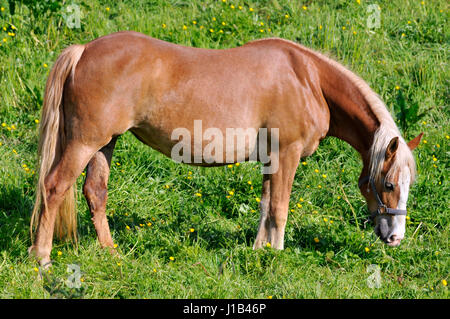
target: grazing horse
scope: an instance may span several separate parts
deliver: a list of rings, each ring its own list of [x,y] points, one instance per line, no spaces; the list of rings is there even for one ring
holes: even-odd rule
[[[361,78],[330,58],[293,42],[276,38],[257,40],[236,48],[217,50],[185,47],[155,39],[136,32],[119,32],[96,39],[84,45],[73,45],[65,49],[54,64],[47,81],[41,119],[39,149],[40,166],[36,197],[31,224],[33,243],[29,250],[42,264],[49,263],[54,231],[59,235],[76,236],[76,211],[73,185],[87,165],[87,174],[83,189],[101,247],[114,248],[106,216],[107,186],[112,156],[117,137],[129,130],[141,141],[168,156],[178,141],[172,138],[172,132],[180,127],[194,134],[194,121],[202,120],[202,133],[209,128],[215,128],[224,133],[230,128],[277,130],[277,150],[270,149],[270,161],[277,162],[277,169],[263,174],[259,227],[254,245],[255,249],[270,243],[273,248],[282,249],[292,183],[300,158],[312,155],[324,137],[333,136],[348,142],[360,153],[363,163],[359,186],[374,220],[375,231],[381,239],[391,246],[397,246],[404,237],[406,206],[409,188],[415,177],[415,162],[411,151],[420,143],[421,134],[407,144],[403,139],[390,114],[381,100]],[[251,138],[245,140],[243,157],[235,156],[240,149],[231,150],[235,162],[247,160],[257,141]],[[214,166],[230,163],[216,155],[213,162],[203,160],[193,165]],[[192,148],[203,147],[201,142],[191,142]]]

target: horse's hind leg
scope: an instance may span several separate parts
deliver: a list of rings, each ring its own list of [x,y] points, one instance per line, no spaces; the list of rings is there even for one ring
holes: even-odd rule
[[[49,264],[56,217],[60,205],[61,205],[67,191],[74,183],[92,156],[97,150],[82,143],[72,142],[67,145],[64,151],[59,162],[45,179],[45,183],[47,208],[43,205],[39,217],[39,221],[33,245],[29,249],[29,253],[37,257],[41,265]]]
[[[116,143],[117,137],[112,139],[110,143],[94,154],[87,167],[87,174],[83,189],[91,214],[93,223],[96,230],[99,242],[102,247],[108,247],[113,248],[113,242],[110,231],[106,215],[107,189],[107,185],[109,176],[112,154]]]

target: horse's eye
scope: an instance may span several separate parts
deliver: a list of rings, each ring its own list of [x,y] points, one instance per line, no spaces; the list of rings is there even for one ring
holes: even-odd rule
[[[394,185],[392,183],[388,182],[385,183],[385,188],[389,191],[393,191],[394,189]]]

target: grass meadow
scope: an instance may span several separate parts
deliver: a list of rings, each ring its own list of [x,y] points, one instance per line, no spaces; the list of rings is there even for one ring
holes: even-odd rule
[[[448,298],[449,262],[449,89],[449,5],[444,1],[432,0],[366,1],[348,0],[294,1],[272,0],[251,1],[237,0],[216,1],[160,0],[130,1],[82,0],[66,1],[0,0],[0,298],[388,298]],[[78,178],[78,244],[55,240],[52,253],[53,267],[39,279],[39,265],[28,257],[27,249],[30,245],[29,224],[34,195],[39,118],[46,78],[52,65],[63,48],[74,43],[86,43],[96,38],[120,30],[135,30],[156,38],[185,45],[208,48],[230,48],[258,38],[280,37],[294,41],[328,54],[361,76],[383,99],[407,140],[424,131],[424,137],[415,152],[419,175],[410,192],[406,236],[399,248],[390,248],[378,240],[368,219],[364,200],[357,187],[357,181],[362,165],[357,152],[344,142],[333,138],[325,139],[314,155],[301,160],[294,181],[283,252],[268,248],[252,251],[259,219],[258,203],[261,190],[260,164],[252,162],[214,168],[200,168],[176,163],[141,143],[129,132],[119,138],[112,161],[107,212],[113,238],[120,256],[113,256],[99,247],[86,202],[81,192],[84,175]],[[79,288],[66,284],[75,277],[67,270],[79,266]]]

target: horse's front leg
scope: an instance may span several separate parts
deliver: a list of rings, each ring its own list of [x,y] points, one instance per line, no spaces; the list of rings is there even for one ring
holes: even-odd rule
[[[261,221],[260,228],[254,248],[258,248],[264,245],[264,241],[270,243],[272,248],[279,249],[284,249],[284,236],[288,213],[290,195],[293,181],[300,157],[301,153],[301,148],[299,144],[294,143],[279,150],[278,157],[278,169],[270,175],[269,195],[267,195],[270,199],[268,204],[266,216],[263,221],[263,208],[261,211]],[[264,195],[264,186],[263,193]]]
[[[267,217],[269,209],[270,199],[270,175],[264,173],[263,177],[262,188],[262,192],[260,204],[260,220],[259,224],[258,231],[255,242],[252,249],[262,248],[267,243],[268,237],[268,230]]]

